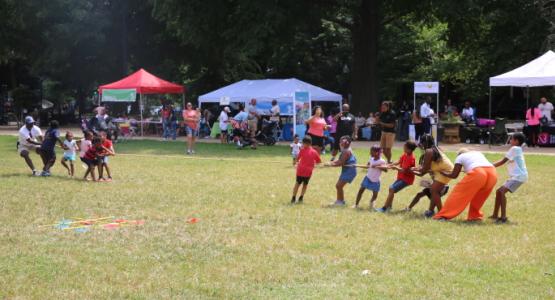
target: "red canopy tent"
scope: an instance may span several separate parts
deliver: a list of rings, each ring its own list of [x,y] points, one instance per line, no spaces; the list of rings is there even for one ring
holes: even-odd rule
[[[136,89],[136,91],[139,95],[140,101],[141,123],[141,135],[143,135],[143,107],[142,94],[184,94],[185,90],[184,86],[167,81],[157,77],[141,68],[134,73],[118,81],[100,86],[98,90],[101,95],[104,89]]]
[[[157,77],[141,68],[141,69],[130,75],[118,81],[100,86],[98,90],[100,94],[105,89],[131,89],[135,88],[139,94],[181,94],[185,92],[184,86],[172,83]]]

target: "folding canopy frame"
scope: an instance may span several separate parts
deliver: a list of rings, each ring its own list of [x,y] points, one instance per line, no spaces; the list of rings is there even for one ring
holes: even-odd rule
[[[555,86],[555,52],[549,50],[541,56],[511,71],[494,77],[490,77],[489,82],[489,117],[491,120],[492,96],[492,87],[500,87],[504,86],[519,87],[526,87],[527,108],[529,104],[529,91],[530,87],[551,86]]]
[[[297,106],[299,102],[295,99],[298,93],[308,93],[309,107],[311,107],[311,103],[315,101],[328,102],[337,102],[341,110],[342,96],[338,94],[313,85],[294,78],[288,79],[273,79],[251,80],[242,80],[203,95],[199,96],[198,101],[199,107],[204,103],[218,103],[221,105],[226,105],[232,102],[247,103],[252,99],[257,99],[259,104],[262,102],[269,102],[275,99],[280,104],[292,107],[289,113],[284,114],[282,109],[282,115],[289,115],[293,117],[294,127],[296,131]]]
[[[184,103],[185,90],[184,86],[167,81],[157,77],[141,68],[134,73],[118,81],[100,86],[98,90],[101,95],[104,89],[116,90],[131,89],[135,89],[138,94],[139,92],[139,101],[141,124],[141,136],[144,136],[143,121],[143,110],[144,112],[143,94],[182,94],[182,99]]]

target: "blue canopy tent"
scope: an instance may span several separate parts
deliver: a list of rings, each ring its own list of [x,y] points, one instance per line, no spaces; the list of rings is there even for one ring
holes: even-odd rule
[[[318,101],[321,102],[337,102],[339,107],[341,107],[342,101],[342,96],[338,94],[313,85],[294,78],[288,79],[273,79],[251,80],[244,80],[237,82],[200,96],[198,99],[199,107],[204,103],[219,103],[223,106],[234,102],[247,103],[253,98],[257,100],[257,109],[261,115],[268,114],[271,107],[271,101],[275,99],[278,103],[282,116],[293,116],[295,111],[294,106],[295,92],[308,92],[310,102]],[[301,132],[300,128],[297,128],[297,133]]]

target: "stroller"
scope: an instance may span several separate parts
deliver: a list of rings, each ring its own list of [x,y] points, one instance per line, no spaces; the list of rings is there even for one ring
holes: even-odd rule
[[[267,146],[270,146],[275,145],[276,141],[276,132],[278,127],[278,123],[274,121],[271,121],[263,120],[263,122],[261,130],[257,133],[255,137],[257,141],[257,142],[262,143]]]
[[[277,128],[277,122],[267,121],[264,120],[261,130],[255,135],[255,139],[257,143],[262,144],[269,146],[274,145],[276,142],[274,135]],[[231,140],[238,139],[240,144],[241,148],[253,145],[253,142],[250,136],[250,132],[245,123],[247,122],[239,123],[233,120],[231,121],[233,128],[233,137],[230,137]]]

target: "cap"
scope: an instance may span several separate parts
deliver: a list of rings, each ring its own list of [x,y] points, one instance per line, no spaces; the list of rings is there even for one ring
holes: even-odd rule
[[[35,123],[35,122],[32,116],[26,116],[25,119],[25,123],[27,124],[31,124]]]
[[[224,111],[228,112],[229,113],[230,112],[230,108],[226,106],[225,108],[224,106]]]

